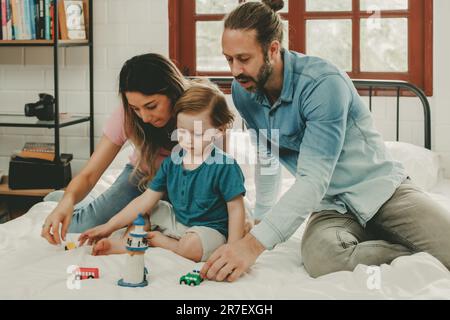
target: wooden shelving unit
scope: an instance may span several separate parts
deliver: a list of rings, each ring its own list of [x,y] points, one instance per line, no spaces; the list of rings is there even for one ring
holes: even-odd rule
[[[53,48],[54,93],[55,103],[55,121],[36,121],[19,114],[0,114],[0,127],[38,127],[54,128],[55,156],[55,162],[60,162],[60,128],[69,126],[85,122],[89,122],[90,126],[90,153],[92,154],[94,150],[94,72],[93,63],[94,59],[93,46],[93,0],[88,0],[88,12],[85,13],[88,18],[86,25],[88,40],[60,40],[58,19],[54,19],[53,24],[53,34],[56,35],[53,40],[0,40],[0,49],[3,47],[40,47],[44,46]],[[60,104],[59,69],[59,52],[58,48],[65,47],[81,47],[83,46],[88,47],[89,53],[89,116],[72,116],[70,120],[64,120],[59,117]],[[58,18],[58,13],[59,5],[53,5],[53,16]],[[62,0],[55,0],[57,3]]]
[[[53,40],[0,40],[0,50],[4,47],[49,47],[53,48],[53,62],[54,88],[53,93],[55,100],[55,121],[40,121],[35,118],[25,117],[25,114],[0,114],[0,127],[7,127],[50,128],[54,129],[55,157],[55,163],[61,163],[60,132],[61,128],[87,122],[89,123],[90,135],[90,153],[92,154],[94,150],[94,71],[93,64],[94,60],[93,43],[93,0],[88,0],[87,21],[87,40],[61,40],[59,34],[59,19],[54,19],[53,24],[53,35],[55,35]],[[68,118],[63,118],[56,115],[60,115],[60,73],[59,68],[60,52],[60,47],[87,47],[89,56],[89,115],[78,116],[74,115]],[[4,177],[0,183],[0,205],[7,204],[11,218],[14,218],[27,211],[30,206],[40,200],[55,189],[49,189],[13,190],[8,187],[8,177]],[[58,18],[58,4],[53,7],[53,16]],[[62,0],[55,0],[56,3]]]
[[[16,196],[37,197],[44,197],[48,194],[53,191],[55,191],[55,189],[27,189],[13,190],[8,187],[8,176],[4,176],[0,184],[0,196]]]
[[[28,46],[53,46],[55,45],[53,40],[0,40],[0,46],[21,46],[19,47]],[[89,40],[59,40],[58,42],[58,46],[60,47],[77,46],[84,46],[89,45]]]

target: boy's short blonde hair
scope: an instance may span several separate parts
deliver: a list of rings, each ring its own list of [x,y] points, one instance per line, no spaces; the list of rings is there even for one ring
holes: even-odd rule
[[[208,81],[191,81],[190,85],[177,101],[174,107],[174,113],[176,117],[181,113],[197,113],[209,109],[210,111],[210,117],[212,125],[216,128],[224,129],[229,128],[232,126],[234,119],[234,115],[227,104],[225,96],[216,85]]]

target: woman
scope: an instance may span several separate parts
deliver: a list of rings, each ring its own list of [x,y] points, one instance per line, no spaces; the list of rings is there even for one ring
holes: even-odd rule
[[[142,193],[146,184],[152,179],[164,158],[170,155],[170,151],[175,144],[170,138],[175,126],[172,110],[175,103],[187,87],[188,83],[178,69],[169,59],[157,54],[145,54],[131,58],[125,63],[120,73],[119,93],[123,102],[121,107],[114,112],[106,124],[102,137],[95,151],[82,171],[71,181],[58,205],[46,219],[42,227],[41,235],[51,244],[60,244],[65,238],[67,232],[74,233],[79,233],[98,225],[106,223],[110,218],[120,211],[131,201]],[[117,155],[123,145],[128,139],[135,145],[135,152],[123,171],[111,187],[96,199],[80,202],[91,191],[105,171]],[[61,234],[59,229],[62,223]]]

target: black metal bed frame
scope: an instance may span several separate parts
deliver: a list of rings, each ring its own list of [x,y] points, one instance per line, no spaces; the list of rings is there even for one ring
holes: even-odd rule
[[[431,150],[431,111],[428,99],[425,94],[421,89],[414,85],[405,81],[389,80],[368,80],[356,79],[352,81],[356,88],[360,90],[367,89],[369,97],[369,108],[372,112],[373,97],[376,90],[383,90],[387,89],[396,91],[396,96],[397,100],[396,107],[396,141],[399,141],[400,123],[400,99],[402,95],[402,92],[408,92],[413,94],[421,100],[424,117],[424,147]],[[209,77],[210,80],[221,87],[230,87],[233,77]]]
[[[390,80],[352,80],[357,89],[369,89],[369,108],[372,112],[372,103],[374,90],[381,89],[395,89],[397,98],[396,109],[396,141],[399,141],[400,117],[400,99],[402,90],[413,94],[419,98],[422,104],[424,117],[424,147],[431,150],[431,111],[428,99],[423,91],[415,85],[404,81]]]

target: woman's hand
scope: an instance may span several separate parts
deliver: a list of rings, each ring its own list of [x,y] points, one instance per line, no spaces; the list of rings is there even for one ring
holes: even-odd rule
[[[66,234],[71,222],[75,204],[85,198],[94,187],[104,172],[119,152],[121,147],[112,142],[109,138],[103,135],[93,154],[84,168],[68,185],[64,193],[64,197],[50,215],[46,219],[42,227],[41,235],[51,244],[57,245],[61,244],[61,239],[65,241]],[[60,238],[60,224],[62,225]]]
[[[71,223],[74,206],[67,202],[62,201],[58,205],[46,219],[42,227],[41,236],[47,240],[50,244],[57,245],[61,244],[61,239],[65,241],[67,230]],[[60,224],[62,224],[61,231],[61,236],[60,233]]]
[[[110,227],[111,226],[107,223],[90,229],[86,231],[81,234],[78,240],[79,241],[79,245],[81,246],[87,241],[88,241],[88,245],[91,245],[96,242],[104,238],[106,238],[110,236],[114,231],[114,229]]]

